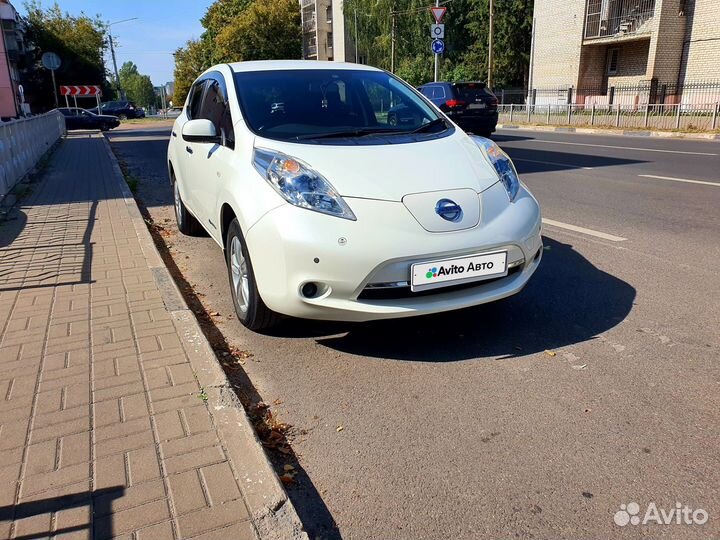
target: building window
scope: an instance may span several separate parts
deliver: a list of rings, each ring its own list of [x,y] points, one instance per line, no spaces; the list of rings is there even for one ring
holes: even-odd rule
[[[332,22],[333,16],[332,7],[331,5],[326,7],[326,22],[331,24]]]
[[[328,32],[327,35],[327,48],[331,50],[333,49],[333,34],[332,32]]]
[[[618,71],[618,66],[620,49],[616,48],[608,49],[607,70],[607,75],[616,75]]]

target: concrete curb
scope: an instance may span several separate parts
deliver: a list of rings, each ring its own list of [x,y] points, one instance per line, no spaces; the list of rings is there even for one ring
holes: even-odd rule
[[[144,255],[153,274],[158,288],[201,387],[207,395],[207,404],[220,438],[230,457],[231,464],[242,488],[244,497],[259,536],[263,540],[309,540],[294,507],[271,465],[246,413],[218,362],[194,315],[185,302],[168,269],[164,264],[133,196],[124,178],[117,160],[106,137],[101,135],[112,164],[114,174],[120,186]]]
[[[655,131],[640,131],[616,129],[569,127],[515,124],[507,124],[497,123],[497,129],[512,129],[532,131],[570,133],[632,136],[639,137],[653,137],[679,139],[712,140],[720,140],[720,134],[704,133],[677,132]]]

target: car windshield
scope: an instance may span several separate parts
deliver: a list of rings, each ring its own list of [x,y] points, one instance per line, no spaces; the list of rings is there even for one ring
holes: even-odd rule
[[[351,138],[392,135],[422,132],[426,133],[446,131],[448,127],[438,114],[408,86],[385,72],[362,70],[311,69],[246,72],[235,73],[235,79],[243,115],[250,129],[260,136],[285,140],[298,140],[318,138]]]

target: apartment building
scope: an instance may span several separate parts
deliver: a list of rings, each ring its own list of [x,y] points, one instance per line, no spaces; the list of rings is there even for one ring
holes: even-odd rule
[[[14,7],[6,0],[0,0],[0,119],[7,118],[13,118],[30,110],[22,101],[20,91],[20,76],[18,65],[25,53],[24,36],[24,28],[20,17]]]
[[[720,99],[720,0],[535,0],[530,86],[536,90],[537,102],[565,102],[569,99],[576,103],[712,103]]]
[[[303,37],[303,59],[338,61],[354,61],[354,49],[353,42],[347,34],[343,9],[343,0],[300,0]]]

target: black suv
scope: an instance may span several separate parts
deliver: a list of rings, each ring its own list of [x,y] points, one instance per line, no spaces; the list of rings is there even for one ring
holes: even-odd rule
[[[484,82],[460,82],[454,83],[439,82],[424,84],[417,89],[437,106],[465,131],[486,137],[496,130],[496,126],[498,119],[497,98],[486,86]]]
[[[144,111],[136,106],[132,101],[109,101],[101,104],[99,112],[97,107],[89,110],[98,114],[111,115],[116,116],[122,120],[138,118],[141,118],[145,116]]]

